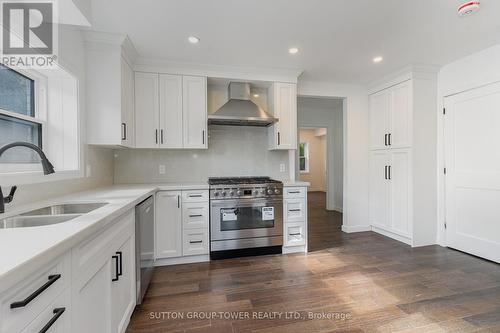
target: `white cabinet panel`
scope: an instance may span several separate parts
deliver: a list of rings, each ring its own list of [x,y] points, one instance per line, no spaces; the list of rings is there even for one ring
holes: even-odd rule
[[[412,98],[411,83],[412,82],[408,81],[395,86],[391,90],[391,105],[390,124],[391,122],[390,131],[389,144],[391,148],[402,148],[411,146],[412,142],[412,130],[411,107]]]
[[[275,118],[279,118],[279,121],[269,127],[268,131],[269,149],[274,150],[286,150],[297,149],[297,95],[296,84],[275,82],[271,88],[269,96],[270,100],[270,108]]]
[[[286,199],[284,202],[284,222],[305,222],[306,207],[306,203],[304,198],[300,198],[298,199]]]
[[[305,198],[306,196],[307,188],[303,187],[285,187],[283,190],[284,194],[283,192],[284,199],[297,198]]]
[[[203,149],[207,148],[207,81],[206,77],[190,76],[183,76],[183,144],[184,148],[196,148]]]
[[[208,202],[209,198],[209,191],[207,190],[189,190],[185,191],[182,191],[182,201],[185,202]]]
[[[121,90],[122,88],[121,97],[122,116],[121,133],[121,137],[122,145],[128,147],[135,147],[135,134],[134,99],[134,74],[132,69],[122,56],[121,63]]]
[[[52,321],[55,320],[47,332],[52,333],[64,333],[71,332],[71,304],[70,291],[68,289],[42,311],[43,312],[25,328],[21,333],[38,333]]]
[[[137,72],[135,75],[135,134],[136,148],[159,148],[159,97],[158,74],[150,73],[143,73]]]
[[[390,228],[390,225],[388,213],[389,175],[390,157],[389,153],[385,151],[374,151],[370,153],[369,168],[370,172],[369,195],[369,210],[370,224],[373,225],[386,228]]]
[[[192,202],[183,202],[183,229],[195,229],[204,228],[208,229],[209,213],[209,202],[198,202],[200,203]]]
[[[390,104],[390,97],[391,95],[390,90],[384,90],[382,91],[370,96],[370,108],[369,112],[370,130],[370,143],[371,149],[382,149],[387,148],[389,128]]]
[[[284,246],[300,246],[305,245],[306,241],[305,224],[303,221],[298,223],[285,223]]]
[[[162,191],[157,193],[156,198],[156,258],[169,258],[182,256],[182,222],[181,199],[181,191]]]
[[[183,148],[183,99],[182,88],[183,90],[182,76],[178,75],[172,75],[160,74],[159,79],[159,87],[160,91],[159,95],[160,119],[160,148]]]
[[[411,179],[411,155],[409,150],[395,150],[391,152],[391,160],[389,174],[391,188],[390,199],[391,216],[390,217],[393,231],[394,231],[403,236],[410,236],[411,220],[410,201]]]
[[[183,231],[183,256],[196,255],[202,255],[210,253],[209,252],[208,228],[202,228],[200,229],[189,229]]]

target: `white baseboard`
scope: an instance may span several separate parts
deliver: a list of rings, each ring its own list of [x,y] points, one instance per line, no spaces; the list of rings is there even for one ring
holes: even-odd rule
[[[341,207],[335,207],[334,206],[333,211],[337,211],[338,212],[343,213],[343,208]]]
[[[282,251],[283,254],[298,253],[307,253],[307,247],[305,246],[299,246],[287,247],[283,246]]]
[[[179,257],[171,258],[157,259],[154,265],[157,266],[163,266],[174,265],[183,264],[194,263],[210,261],[210,256],[208,255],[196,255],[194,256]]]
[[[372,230],[370,225],[364,225],[348,226],[342,225],[342,231],[348,233],[364,232]]]
[[[412,246],[412,239],[408,237],[401,235],[395,233],[376,226],[371,226],[373,232],[375,232],[404,243],[409,245]]]

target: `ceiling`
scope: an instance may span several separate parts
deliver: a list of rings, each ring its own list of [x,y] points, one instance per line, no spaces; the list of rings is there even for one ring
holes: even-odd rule
[[[476,14],[466,18],[457,17],[457,7],[466,0],[242,0],[92,0],[92,29],[96,30],[128,34],[142,57],[161,58],[177,62],[250,67],[298,69],[304,70],[301,79],[315,81],[334,81],[350,83],[366,83],[410,64],[442,65],[500,42],[500,0],[482,0],[482,9]],[[191,35],[198,36],[202,41],[196,45],[188,44],[187,37]],[[290,47],[299,47],[299,53],[293,56],[287,52]],[[374,64],[372,58],[380,55],[384,57],[383,63]]]

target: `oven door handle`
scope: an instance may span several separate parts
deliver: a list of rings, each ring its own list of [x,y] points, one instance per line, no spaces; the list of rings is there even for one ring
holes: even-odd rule
[[[277,205],[283,205],[283,199],[268,200],[254,199],[241,199],[239,200],[211,200],[210,203],[211,207],[224,207],[228,208],[245,207],[255,207],[256,205],[264,207],[268,206]]]

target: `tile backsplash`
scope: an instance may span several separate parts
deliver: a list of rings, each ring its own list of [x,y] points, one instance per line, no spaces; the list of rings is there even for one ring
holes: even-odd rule
[[[178,150],[126,149],[114,151],[114,182],[118,184],[123,183],[187,182],[205,182],[208,177],[237,176],[269,176],[276,179],[288,180],[288,151],[268,151],[267,136],[267,127],[213,126],[209,126],[209,150]],[[280,164],[285,164],[286,168],[284,172],[280,172]],[[160,174],[160,169],[164,167],[164,173]]]

